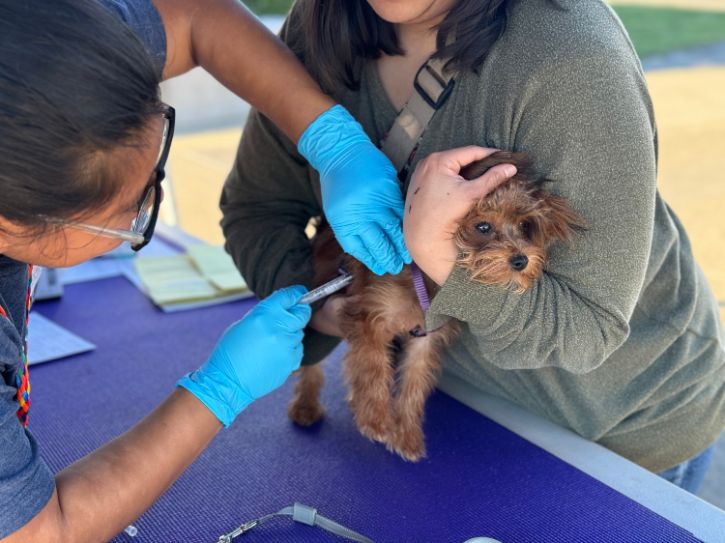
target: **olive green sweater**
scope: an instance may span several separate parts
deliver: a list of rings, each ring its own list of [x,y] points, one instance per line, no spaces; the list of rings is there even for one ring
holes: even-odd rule
[[[472,144],[530,153],[540,173],[554,180],[551,191],[565,196],[590,225],[571,247],[555,247],[542,280],[524,294],[471,282],[463,270],[457,268],[433,300],[427,319],[431,328],[452,316],[463,322],[461,338],[445,352],[445,366],[482,390],[506,398],[611,449],[653,471],[664,470],[698,453],[715,440],[725,425],[725,354],[718,305],[693,257],[687,235],[656,189],[657,136],[652,106],[638,59],[622,26],[608,6],[600,0],[563,0],[564,11],[543,0],[519,1],[503,36],[495,45],[478,73],[461,73],[449,100],[431,121],[416,156],[418,160],[432,152]],[[321,213],[319,179],[291,145],[262,115],[251,114],[222,199],[223,225],[229,251],[253,290],[263,297],[281,286],[311,281],[310,246],[303,230],[310,217]],[[379,141],[397,116],[370,61],[364,71],[360,90],[336,89],[335,98],[359,120],[373,141]],[[306,339],[306,359],[318,360],[334,346],[335,340],[310,331]],[[291,24],[284,37],[294,47],[302,40]]]

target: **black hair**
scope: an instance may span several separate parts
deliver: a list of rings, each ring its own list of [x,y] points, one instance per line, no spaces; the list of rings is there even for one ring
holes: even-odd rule
[[[362,66],[367,59],[378,59],[382,54],[395,55],[404,53],[398,42],[393,25],[380,18],[365,0],[296,0],[290,24],[299,25],[299,35],[307,37],[303,43],[289,45],[301,57],[308,59],[307,67],[325,90],[330,92],[341,84],[353,90],[358,90]],[[449,59],[445,68],[457,71],[476,70],[484,60],[489,51],[505,30],[509,11],[518,0],[459,0],[452,8],[438,27],[436,57]],[[557,6],[557,0],[549,0]],[[447,41],[455,35],[455,40]]]
[[[96,0],[0,0],[0,217],[16,224],[41,230],[48,225],[48,218],[61,220],[81,216],[107,204],[122,191],[110,153],[121,146],[141,145],[140,137],[151,116],[159,112],[159,73],[151,57],[133,31],[119,18]]]

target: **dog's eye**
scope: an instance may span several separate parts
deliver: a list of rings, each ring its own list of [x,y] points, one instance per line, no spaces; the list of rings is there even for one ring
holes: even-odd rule
[[[521,231],[523,235],[528,236],[530,235],[532,230],[532,226],[530,222],[525,220],[521,222],[520,222],[519,226]]]
[[[475,227],[479,232],[485,234],[489,234],[493,232],[493,227],[490,223],[486,222],[481,222],[483,223],[478,223]]]

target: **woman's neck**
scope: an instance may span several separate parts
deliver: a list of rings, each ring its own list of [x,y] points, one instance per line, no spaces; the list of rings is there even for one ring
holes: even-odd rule
[[[413,91],[413,81],[419,68],[436,50],[436,40],[437,32],[435,28],[431,29],[432,23],[428,22],[421,24],[396,24],[396,32],[399,45],[404,50],[404,55],[382,56],[377,60],[377,67],[380,80],[390,102],[396,110],[400,110],[409,98]]]
[[[406,57],[414,58],[416,59],[421,58],[426,59],[432,55],[436,50],[437,29],[433,24],[429,22],[424,23],[410,24],[400,24],[396,25],[396,33],[399,44],[404,51]]]

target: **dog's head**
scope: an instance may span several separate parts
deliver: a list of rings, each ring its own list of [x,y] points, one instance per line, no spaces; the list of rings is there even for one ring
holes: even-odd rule
[[[546,263],[549,247],[555,242],[569,242],[574,232],[585,229],[585,221],[569,205],[566,200],[542,190],[541,185],[547,180],[536,177],[530,158],[522,153],[497,152],[464,168],[460,175],[466,179],[475,179],[495,165],[507,163],[517,166],[517,174],[474,205],[459,225],[454,237],[459,253],[458,264],[467,269],[475,280],[487,284],[495,284],[514,288],[518,293],[530,288],[542,274]]]

